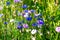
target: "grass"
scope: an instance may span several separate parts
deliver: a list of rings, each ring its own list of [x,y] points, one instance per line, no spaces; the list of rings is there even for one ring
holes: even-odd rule
[[[35,39],[38,40],[59,40],[60,38],[60,33],[56,32],[55,29],[57,26],[60,26],[60,4],[55,4],[55,1],[53,0],[41,0],[43,1],[39,0],[38,1],[38,3],[37,1],[35,5],[34,2],[31,0],[22,0],[23,2],[22,3],[18,2],[20,3],[15,3],[11,0],[8,1],[10,1],[10,5],[7,6],[6,3],[8,0],[4,0],[4,2],[3,0],[1,4],[0,2],[1,6],[3,3],[3,8],[4,9],[0,10],[0,14],[1,13],[5,14],[1,17],[0,18],[0,40],[32,40],[32,36],[37,38]],[[25,9],[24,10],[21,6],[24,4],[26,4],[30,7],[26,8],[26,9],[30,10],[28,9],[32,9],[36,10],[36,13],[39,13],[43,15],[39,18],[43,18],[44,22],[44,26],[43,24],[42,28],[35,27],[31,26],[32,23],[37,21],[35,20],[34,15],[32,12],[31,15],[33,19],[33,20],[29,22],[27,21],[26,20],[23,16],[18,16],[18,12],[20,12],[24,11]],[[21,21],[24,20],[24,22],[29,24],[29,28],[28,29],[24,28],[21,30],[17,29],[17,25],[19,24],[16,24],[20,21]],[[36,34],[32,35],[31,32],[32,29],[37,29],[38,31]],[[12,22],[11,24],[10,19],[15,19],[15,22]],[[5,21],[9,23],[7,25],[3,23],[5,22]],[[27,30],[31,30],[29,32],[25,31]],[[16,11],[17,9],[18,11],[17,13]],[[41,34],[42,32],[42,36]],[[58,1],[59,1],[60,0],[58,0]],[[48,32],[49,32],[49,33],[48,34]]]

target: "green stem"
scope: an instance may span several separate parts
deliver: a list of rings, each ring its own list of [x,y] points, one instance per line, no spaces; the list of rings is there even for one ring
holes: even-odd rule
[[[58,40],[58,37],[59,33],[56,34],[56,39],[54,40]]]

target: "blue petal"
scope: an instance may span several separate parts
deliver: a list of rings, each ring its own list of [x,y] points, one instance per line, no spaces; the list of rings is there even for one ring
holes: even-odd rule
[[[31,21],[32,19],[32,17],[27,17],[26,19],[27,21]]]
[[[21,7],[23,8],[27,8],[27,5],[25,4]]]

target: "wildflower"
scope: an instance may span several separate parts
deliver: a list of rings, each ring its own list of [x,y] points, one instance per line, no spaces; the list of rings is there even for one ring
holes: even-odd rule
[[[22,29],[23,28],[20,24],[19,26],[18,24],[17,29]]]
[[[44,24],[43,20],[37,20],[37,23],[40,24]]]
[[[31,13],[30,9],[29,11],[28,9],[28,13]]]
[[[30,16],[27,14],[24,15],[25,19],[26,18]]]
[[[10,4],[9,0],[7,3],[6,1],[6,5],[10,5]]]
[[[38,30],[34,29],[31,31],[31,34],[35,34],[37,31]]]
[[[42,24],[38,24],[38,28],[42,28]]]
[[[27,17],[26,19],[27,21],[31,21],[32,19],[32,17]]]
[[[56,27],[55,31],[56,29],[56,32],[60,32],[60,27]]]
[[[4,22],[4,24],[7,24],[7,22]]]
[[[23,8],[27,8],[27,5],[25,4],[21,7]]]
[[[35,14],[35,16],[39,16],[41,14]]]
[[[4,14],[0,14],[0,17],[4,16],[2,15]]]
[[[47,30],[47,34],[50,34],[49,30],[48,32]]]
[[[23,24],[24,29],[25,28],[28,28],[28,24]]]
[[[37,26],[37,23],[33,23],[32,26]]]
[[[14,22],[14,19],[11,19],[10,22]]]
[[[14,0],[15,3],[20,2],[20,0]]]
[[[28,13],[28,10],[24,10],[25,13]]]

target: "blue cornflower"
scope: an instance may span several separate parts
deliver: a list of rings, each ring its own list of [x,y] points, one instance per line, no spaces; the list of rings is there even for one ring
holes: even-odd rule
[[[43,26],[44,22],[43,20],[37,20],[37,22],[40,26],[42,24]]]
[[[18,25],[17,28],[18,29],[22,29],[23,28],[22,25]]]
[[[32,19],[32,17],[27,17],[26,19],[27,21],[31,21]]]
[[[25,13],[28,13],[28,10],[24,10]]]
[[[27,8],[27,5],[25,4],[21,7],[23,8]]]
[[[37,26],[37,23],[33,23],[32,26]]]
[[[4,24],[7,24],[7,22],[4,22]]]
[[[10,5],[10,4],[9,0],[7,3],[6,1],[6,5]]]

